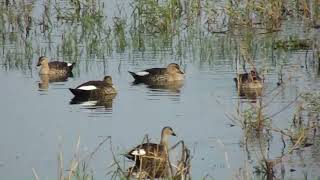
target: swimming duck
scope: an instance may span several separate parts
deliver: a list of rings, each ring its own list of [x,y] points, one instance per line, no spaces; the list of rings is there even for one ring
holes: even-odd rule
[[[184,80],[184,73],[180,70],[180,66],[179,65],[175,63],[171,63],[165,68],[154,68],[148,69],[141,71],[137,72],[133,72],[129,71],[129,72],[133,77],[135,79],[135,83],[147,83],[147,84],[159,82],[168,82],[179,81]]]
[[[168,172],[168,148],[169,150],[168,144],[168,140],[169,136],[176,136],[172,128],[167,126],[162,129],[161,135],[161,139],[159,144],[151,143],[147,143],[141,144],[137,146],[128,152],[125,156],[126,157],[131,160],[135,161],[135,166],[130,169],[134,171],[141,170],[149,175],[146,175],[151,178],[157,178],[166,176]]]
[[[70,88],[69,90],[75,95],[73,96],[84,98],[89,98],[94,99],[103,97],[108,96],[114,96],[117,92],[112,82],[112,77],[110,76],[105,76],[103,80],[101,81],[89,81],[80,85],[74,89]]]
[[[236,82],[237,87],[242,87],[244,86],[250,88],[262,88],[262,80],[259,76],[257,72],[255,70],[251,70],[250,73],[247,73],[239,74],[238,77],[234,78],[235,84]],[[240,83],[239,85],[237,84]]]
[[[41,56],[38,61],[37,66],[41,66],[41,68],[39,72],[40,75],[46,74],[51,75],[63,75],[68,76],[72,75],[72,70],[75,64],[76,63],[68,63],[59,61],[55,61],[49,62],[49,61],[48,57],[42,56]]]
[[[255,70],[251,70],[250,73],[248,73],[238,74],[238,75],[234,80],[239,91],[239,95],[242,96],[255,97],[261,95],[261,92],[263,87],[263,83],[262,78],[260,78],[258,74]]]

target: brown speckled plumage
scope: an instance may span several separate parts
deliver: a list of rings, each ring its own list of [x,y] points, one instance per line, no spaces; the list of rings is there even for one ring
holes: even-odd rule
[[[262,91],[263,83],[262,79],[260,78],[258,74],[255,70],[251,70],[250,73],[246,73],[240,74],[235,78],[234,79],[236,85],[238,89],[240,97],[241,96],[246,96],[255,98],[256,96],[260,96]]]
[[[165,68],[153,68],[140,71],[145,73],[145,75],[139,75],[139,71],[138,73],[128,71],[134,77],[135,81],[135,83],[143,83],[150,84],[160,82],[168,82],[179,81],[184,80],[184,73],[180,70],[180,66],[179,65],[175,63],[171,63]]]
[[[171,127],[164,127],[162,130],[161,135],[161,139],[159,144],[151,143],[147,143],[141,144],[137,146],[128,152],[125,156],[126,157],[131,160],[135,161],[135,166],[131,169],[132,171],[141,170],[144,172],[147,177],[152,178],[156,178],[165,177],[168,173],[169,168],[168,163],[168,137],[171,136],[176,136]],[[142,155],[136,155],[134,154],[138,152],[144,152],[144,154]]]
[[[52,76],[56,75],[57,76],[70,76],[71,73],[72,75],[72,70],[75,64],[76,63],[69,64],[65,62],[55,61],[49,62],[49,61],[48,57],[42,56],[41,56],[38,61],[37,66],[41,66],[41,68],[39,72],[39,74],[47,74]]]

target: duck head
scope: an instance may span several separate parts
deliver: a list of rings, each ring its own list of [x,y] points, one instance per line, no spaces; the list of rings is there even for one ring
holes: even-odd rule
[[[39,57],[39,59],[37,65],[38,66],[45,65],[43,64],[48,64],[49,62],[49,61],[48,57],[44,56],[43,56]]]
[[[163,128],[162,131],[162,135],[163,137],[168,136],[166,137],[171,136],[176,136],[176,135],[172,128],[168,126],[167,126]]]
[[[180,74],[184,74],[181,70],[179,65],[175,63],[172,63],[168,65],[166,69],[167,69],[168,72],[173,74],[176,73]]]
[[[105,76],[103,80],[106,84],[113,85],[112,81],[112,77],[110,76]]]
[[[257,70],[252,70],[251,69],[250,74],[252,78],[252,80],[258,80],[261,78],[257,75],[259,74],[255,71]]]
[[[164,127],[162,130],[160,144],[161,144],[168,148],[168,138],[171,136],[176,136],[176,135],[172,128],[168,126]]]

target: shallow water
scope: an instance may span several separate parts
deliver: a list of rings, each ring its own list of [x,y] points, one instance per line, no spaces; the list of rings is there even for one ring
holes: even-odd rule
[[[141,52],[128,48],[120,53],[116,52],[104,57],[89,56],[83,46],[79,44],[79,56],[64,56],[55,49],[62,44],[61,35],[66,33],[63,26],[55,29],[50,43],[46,41],[46,36],[35,31],[30,38],[34,49],[29,66],[27,61],[17,65],[5,65],[8,55],[18,53],[17,48],[26,48],[23,44],[13,45],[7,41],[1,43],[2,51],[1,55],[2,65],[0,71],[1,93],[0,110],[1,114],[0,139],[0,174],[2,179],[33,179],[32,168],[35,168],[41,179],[56,179],[58,166],[57,155],[62,150],[66,169],[76,150],[77,140],[80,136],[80,154],[90,154],[105,136],[111,136],[116,158],[124,159],[121,155],[141,141],[146,133],[155,142],[159,141],[161,128],[165,126],[171,126],[179,136],[169,139],[172,144],[179,140],[184,140],[190,149],[193,157],[191,174],[194,179],[209,177],[216,179],[233,179],[250,164],[249,177],[258,179],[260,175],[253,175],[253,165],[259,162],[258,147],[270,147],[263,150],[270,159],[279,157],[284,150],[280,135],[272,132],[271,138],[262,139],[260,143],[255,139],[249,142],[248,153],[244,147],[244,132],[238,127],[229,127],[233,123],[228,117],[236,112],[239,106],[241,110],[255,104],[255,100],[239,98],[233,80],[237,70],[233,51],[219,51],[230,39],[226,36],[217,36],[213,41],[216,47],[211,50],[216,53],[208,60],[204,62],[196,52],[185,50],[185,55],[179,58],[172,48],[155,49],[147,46],[145,51]],[[258,69],[267,66],[268,71],[264,73],[266,101],[271,100],[275,93],[280,92],[265,110],[268,115],[276,113],[297,97],[300,92],[318,89],[320,86],[319,77],[313,64],[304,62],[306,51],[292,51],[275,54],[275,58],[259,61],[268,56],[263,56],[263,52],[257,50],[257,58]],[[187,77],[182,86],[164,89],[132,84],[133,80],[128,71],[136,71],[153,67],[163,67],[172,62],[180,64]],[[100,80],[105,75],[111,75],[118,92],[112,102],[86,102],[86,104],[70,104],[73,95],[67,90],[89,80]],[[295,151],[285,162],[286,173],[276,172],[277,177],[285,179],[298,179],[306,176],[312,179],[320,177],[318,159],[319,143],[304,151]],[[54,82],[39,88],[40,79],[36,65],[40,54],[72,62],[77,61],[73,77],[64,82]],[[109,143],[105,144],[95,155],[90,164],[96,179],[107,178],[108,167],[113,161]],[[288,128],[296,108],[292,105],[272,118],[272,123],[279,128]],[[278,71],[282,64],[285,78],[291,77],[285,86],[277,87]],[[303,35],[296,27],[294,23],[288,23],[287,33]],[[41,14],[42,5],[35,5],[33,16]],[[258,41],[266,36],[257,36]],[[308,62],[312,57],[308,51]],[[280,33],[276,37],[286,36]],[[293,167],[296,171],[290,172]]]

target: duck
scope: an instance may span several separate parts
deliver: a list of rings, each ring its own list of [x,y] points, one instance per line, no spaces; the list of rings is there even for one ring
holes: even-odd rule
[[[40,75],[63,76],[72,76],[72,70],[75,64],[76,63],[70,63],[58,61],[53,61],[49,62],[49,58],[45,56],[40,56],[42,57],[39,57],[37,65],[38,67],[41,66],[41,68],[39,72]]]
[[[141,166],[135,165],[128,168],[126,172],[127,173],[127,177],[132,176],[138,179],[153,179],[157,178],[180,179],[188,179],[189,174],[190,170],[190,159],[191,161],[190,151],[185,145],[184,141],[182,140],[171,147],[170,147],[169,151],[176,149],[180,145],[181,149],[176,150],[173,152],[176,156],[177,154],[181,155],[180,159],[176,159],[171,157],[167,159],[170,159],[170,173],[168,173],[169,168],[164,168],[163,166],[159,166],[159,162],[158,164],[154,163],[157,161],[152,161],[145,159],[142,161],[143,165]],[[178,165],[174,165],[174,162],[178,163],[176,164]],[[179,153],[179,150],[181,150],[181,153]],[[166,163],[161,163],[164,164]]]
[[[98,99],[110,96],[113,97],[117,94],[117,91],[113,84],[111,76],[105,76],[102,81],[97,80],[93,81],[89,81],[82,84],[73,89],[74,88],[68,88],[75,97],[85,99],[85,98],[90,99]]]
[[[144,83],[149,84],[161,82],[169,82],[180,81],[184,80],[184,74],[181,70],[179,65],[175,63],[171,63],[165,68],[156,68],[146,69],[138,72],[134,72],[128,71],[133,77],[136,80],[133,82],[138,83]]]
[[[234,78],[235,83],[237,88],[238,88],[240,97],[241,96],[246,96],[250,98],[255,99],[256,97],[261,95],[263,86],[263,81],[256,70],[252,70],[248,73],[238,74],[236,78]]]
[[[124,155],[127,159],[135,161],[135,166],[134,166],[129,169],[137,174],[138,169],[139,170],[146,176],[150,178],[158,178],[167,176],[168,174],[169,167],[168,166],[168,153],[169,147],[168,140],[170,136],[176,136],[176,135],[172,128],[168,126],[167,126],[162,129],[160,142],[159,144],[147,142],[139,145],[132,149],[127,153]]]

